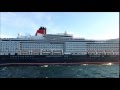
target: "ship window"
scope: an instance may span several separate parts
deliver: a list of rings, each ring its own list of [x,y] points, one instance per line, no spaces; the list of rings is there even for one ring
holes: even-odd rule
[[[15,55],[18,55],[16,52]]]

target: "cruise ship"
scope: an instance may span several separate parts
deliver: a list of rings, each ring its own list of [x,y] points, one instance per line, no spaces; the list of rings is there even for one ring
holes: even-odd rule
[[[47,30],[46,27],[40,27],[36,32],[34,36],[29,35],[25,36],[22,36],[18,34],[18,37],[16,38],[0,38],[0,65],[34,65],[53,64],[98,64],[111,63],[115,63],[119,64],[119,38],[115,39],[105,40],[92,40],[81,38],[75,38],[71,35],[66,32],[62,34],[47,34]]]

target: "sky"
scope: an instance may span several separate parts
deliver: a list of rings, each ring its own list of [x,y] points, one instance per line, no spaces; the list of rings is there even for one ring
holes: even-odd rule
[[[14,38],[18,36],[18,32],[19,33],[24,36],[29,34],[31,35],[35,35],[36,31],[37,30],[42,26],[47,28],[47,34],[51,34],[64,33],[65,31],[69,34],[71,34],[75,37],[78,38],[78,37],[87,39],[102,40],[119,38],[119,12],[0,12],[0,28],[1,34],[0,36],[3,38]]]

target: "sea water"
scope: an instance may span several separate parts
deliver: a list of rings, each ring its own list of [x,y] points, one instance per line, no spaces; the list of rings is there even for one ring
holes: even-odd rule
[[[14,66],[4,67],[0,67],[0,78],[119,78],[119,65],[110,65],[112,64],[105,65],[107,64],[103,65],[92,65],[84,64],[82,65],[50,65],[34,66]]]

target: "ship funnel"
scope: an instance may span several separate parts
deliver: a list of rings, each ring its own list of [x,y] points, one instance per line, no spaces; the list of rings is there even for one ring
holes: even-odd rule
[[[36,32],[36,36],[39,35],[45,35],[46,33],[46,28],[44,27],[40,27]]]

